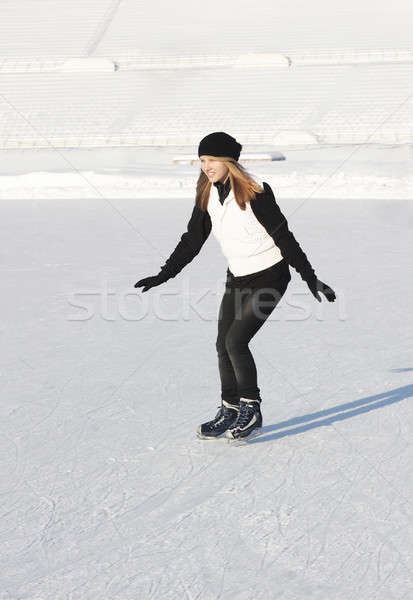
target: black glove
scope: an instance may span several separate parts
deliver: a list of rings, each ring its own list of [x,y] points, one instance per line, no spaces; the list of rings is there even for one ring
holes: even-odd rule
[[[334,290],[324,283],[316,278],[314,278],[307,283],[312,293],[317,300],[321,303],[321,298],[318,292],[324,294],[329,302],[333,302],[336,298]]]
[[[143,287],[142,293],[143,292],[145,292],[151,288],[160,285],[166,281],[166,279],[159,274],[155,276],[153,276],[147,277],[140,280],[134,285],[135,288],[142,287]]]

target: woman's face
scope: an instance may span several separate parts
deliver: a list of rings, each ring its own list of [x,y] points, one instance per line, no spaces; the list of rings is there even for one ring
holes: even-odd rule
[[[204,173],[208,176],[210,182],[215,183],[213,182],[219,181],[223,182],[228,174],[229,170],[224,163],[211,157],[205,155],[201,155],[200,159],[201,163],[201,168]]]

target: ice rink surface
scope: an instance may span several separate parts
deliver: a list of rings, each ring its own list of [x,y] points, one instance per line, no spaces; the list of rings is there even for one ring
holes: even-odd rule
[[[214,416],[221,397],[215,347],[218,304],[223,292],[226,263],[212,234],[198,256],[175,279],[143,293],[132,286],[139,278],[156,274],[184,231],[194,201],[163,199],[43,199],[2,200],[1,209],[1,454],[1,600],[94,599],[215,600],[219,599],[406,600],[413,595],[413,490],[411,437],[413,384],[411,255],[413,220],[411,200],[277,199],[319,277],[337,290],[337,302],[318,304],[294,269],[286,295],[250,345],[257,364],[264,422],[264,434],[244,447],[230,447],[225,440],[202,441],[195,438],[196,425]]]

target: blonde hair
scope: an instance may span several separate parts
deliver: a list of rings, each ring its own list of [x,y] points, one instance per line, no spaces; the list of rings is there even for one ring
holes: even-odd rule
[[[264,190],[253,178],[240,163],[231,157],[220,157],[210,156],[210,158],[221,162],[227,167],[229,171],[225,180],[225,183],[229,177],[235,199],[242,211],[245,210],[247,202],[254,198],[256,193],[262,193]],[[196,195],[195,204],[205,212],[207,208],[212,184],[205,173],[201,169],[196,188]]]

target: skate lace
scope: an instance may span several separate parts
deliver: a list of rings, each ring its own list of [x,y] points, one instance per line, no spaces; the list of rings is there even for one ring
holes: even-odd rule
[[[218,411],[215,417],[216,421],[212,424],[212,428],[218,428],[224,419],[230,415],[230,409],[224,406],[218,406]]]
[[[246,404],[241,404],[241,406],[239,414],[237,419],[234,425],[234,427],[238,427],[242,428],[248,424],[254,414],[255,410],[253,406]]]
[[[218,411],[215,417],[216,421],[212,422],[212,428],[217,428],[222,421],[224,414],[223,416],[223,411],[221,406],[218,406]]]

